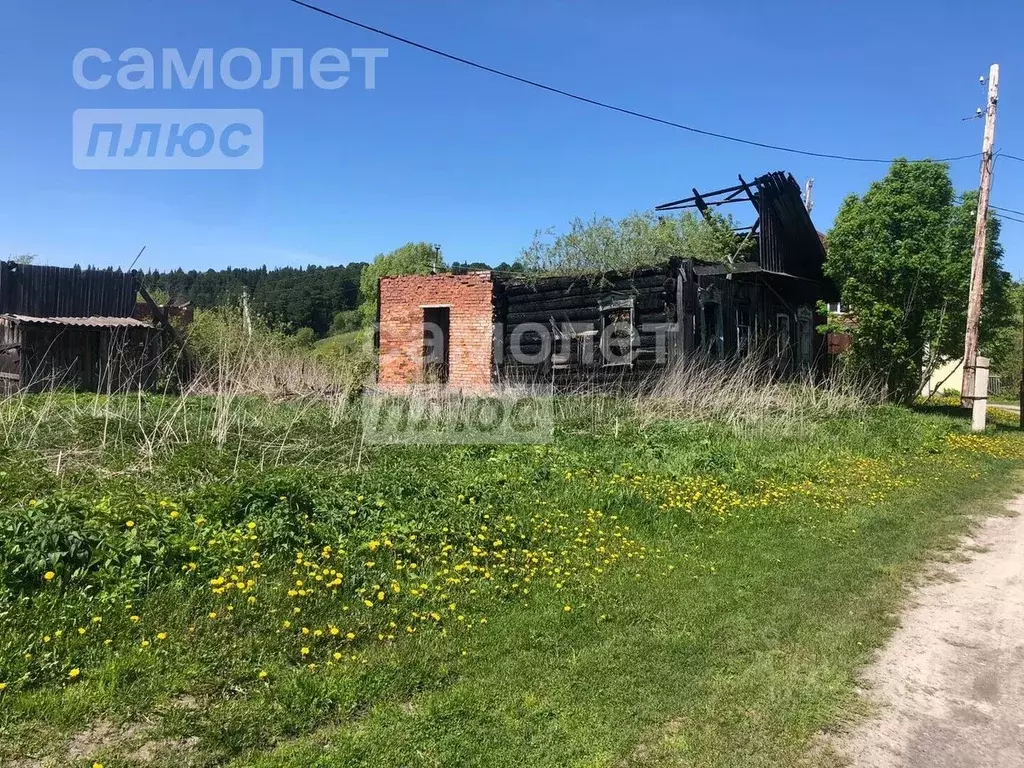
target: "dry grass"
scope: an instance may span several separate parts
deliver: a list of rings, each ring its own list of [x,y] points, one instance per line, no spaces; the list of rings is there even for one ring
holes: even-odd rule
[[[826,374],[806,373],[796,378],[782,375],[776,360],[762,351],[739,361],[721,361],[698,357],[679,361],[645,381],[633,394],[635,417],[645,424],[667,419],[711,420],[737,426],[765,423],[797,423],[810,417],[825,418],[882,402],[882,389],[871,377],[861,377],[839,367]]]

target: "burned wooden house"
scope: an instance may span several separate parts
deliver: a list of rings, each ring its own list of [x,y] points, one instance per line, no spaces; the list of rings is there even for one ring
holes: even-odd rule
[[[156,323],[134,318],[138,285],[134,275],[111,270],[63,268],[0,261],[0,392],[64,387],[92,391],[118,391],[153,385],[159,373],[159,363],[163,349],[163,333]]]
[[[657,207],[662,211],[693,207],[704,213],[717,206],[740,202],[753,206],[756,222],[736,234],[737,253],[751,251],[749,258],[714,262],[691,258],[672,258],[663,263],[626,272],[565,276],[535,276],[488,272],[381,278],[379,289],[378,384],[392,390],[425,381],[438,381],[463,390],[487,391],[500,381],[550,381],[556,385],[637,378],[682,359],[700,356],[717,360],[735,360],[753,354],[769,357],[780,376],[818,371],[826,364],[827,348],[818,328],[824,320],[817,314],[817,301],[835,300],[835,288],[823,273],[825,247],[802,201],[799,184],[789,175],[778,171],[706,194],[701,193]]]

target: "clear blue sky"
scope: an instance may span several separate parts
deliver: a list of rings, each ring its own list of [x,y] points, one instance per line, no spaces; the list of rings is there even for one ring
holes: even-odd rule
[[[413,239],[441,243],[447,260],[512,261],[538,228],[563,227],[575,216],[619,216],[688,194],[689,187],[714,188],[776,168],[815,179],[815,224],[826,231],[844,195],[865,189],[886,167],[815,159],[725,143],[604,111],[485,74],[349,27],[280,0],[194,0],[171,3],[1,0],[0,87],[3,108],[0,120],[0,255],[36,252],[43,263],[127,266],[141,245],[149,246],[140,266],[150,268],[330,264],[369,259]],[[776,2],[679,3],[668,0],[510,0],[487,2],[464,0],[318,0],[326,7],[414,39],[563,88],[708,129],[814,150],[866,156],[949,156],[979,151],[982,122],[961,122],[985,101],[976,79],[995,61],[1002,67],[997,147],[1024,157],[1024,4],[1016,0],[867,0],[858,3]],[[71,77],[74,53],[94,45],[116,56],[126,47],[178,47],[189,60],[197,48],[252,47],[269,63],[271,48],[370,47],[387,46],[391,56],[379,62],[376,91],[353,85],[332,91],[277,89],[186,91],[82,90]],[[71,155],[71,112],[88,107],[242,107],[263,109],[266,123],[265,164],[261,171],[90,172],[74,170]],[[998,162],[993,203],[1024,211],[1024,163]],[[1007,265],[1017,277],[1024,273],[1024,224],[1004,224]],[[953,180],[960,190],[977,185],[978,161],[954,163]]]

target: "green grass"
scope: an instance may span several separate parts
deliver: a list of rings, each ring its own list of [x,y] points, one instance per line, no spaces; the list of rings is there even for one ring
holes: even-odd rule
[[[147,398],[133,402],[54,396],[23,401],[0,414],[8,439],[0,481],[0,682],[0,761],[47,755],[74,765],[128,766],[140,745],[149,742],[154,764],[433,766],[771,766],[800,764],[815,734],[857,713],[856,673],[890,632],[906,587],[935,551],[951,548],[976,515],[993,510],[1015,484],[1024,442],[1008,427],[974,438],[954,415],[877,407],[785,428],[770,423],[737,430],[706,423],[664,422],[641,428],[621,403],[564,404],[551,446],[365,447],[351,411],[342,416],[303,402],[274,406],[242,399],[225,415],[214,401]],[[68,742],[105,720],[129,728],[68,759]],[[239,564],[254,584],[225,591],[213,580]],[[335,591],[330,570],[345,574]]]

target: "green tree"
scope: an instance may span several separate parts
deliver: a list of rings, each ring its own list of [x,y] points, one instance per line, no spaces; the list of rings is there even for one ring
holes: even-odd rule
[[[982,352],[992,360],[992,371],[1000,376],[1002,393],[1013,396],[1019,393],[1024,355],[1024,294],[1024,283],[1012,283],[1007,290],[1007,302],[1009,306],[1009,312],[1005,322],[995,329],[991,339],[981,346]],[[985,315],[988,316],[988,310],[984,309]]]
[[[527,270],[570,273],[621,270],[662,263],[672,258],[694,258],[708,261],[743,260],[752,253],[757,241],[744,239],[733,231],[735,226],[731,217],[713,215],[709,221],[691,211],[685,211],[678,215],[657,216],[651,213],[634,213],[617,222],[607,217],[595,217],[588,221],[577,218],[571,224],[568,232],[557,234],[552,230],[536,233],[533,243],[522,252],[521,263]]]
[[[915,396],[928,369],[942,359],[962,355],[976,200],[971,194],[957,205],[946,165],[934,162],[911,163],[901,159],[893,163],[884,179],[874,183],[862,197],[852,195],[844,201],[828,238],[828,256],[824,271],[838,283],[844,305],[855,315],[853,355],[855,362],[874,373],[883,376],[891,399],[907,402]],[[1001,266],[1002,250],[997,226],[991,229],[986,268],[986,310],[982,320],[982,341],[987,341],[1007,318],[1006,287],[1009,277]]]
[[[435,267],[440,268],[445,267],[436,248],[424,242],[406,244],[388,254],[380,254],[362,272],[360,279],[360,291],[362,298],[361,310],[363,314],[364,322],[368,325],[376,321],[379,279],[384,276],[430,274]]]
[[[312,349],[316,341],[316,334],[314,330],[308,327],[303,327],[298,329],[294,336],[294,342],[297,347],[303,349]]]
[[[340,334],[358,330],[361,325],[362,314],[360,309],[337,311],[332,319],[331,330],[331,334]]]

